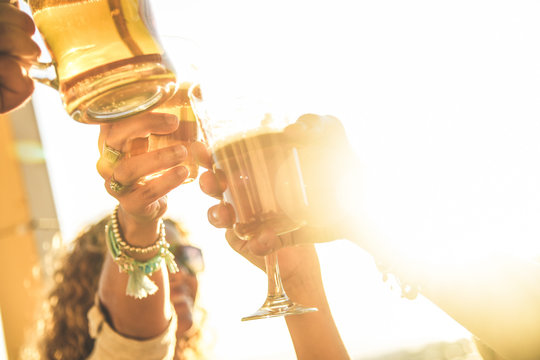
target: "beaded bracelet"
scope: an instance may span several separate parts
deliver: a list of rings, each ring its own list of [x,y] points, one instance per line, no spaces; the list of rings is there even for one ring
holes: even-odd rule
[[[165,227],[162,219],[159,219],[159,234],[158,238],[155,243],[147,247],[142,248],[130,245],[124,241],[119,228],[117,214],[118,210],[118,206],[116,206],[111,216],[112,230],[113,231],[120,250],[126,251],[130,253],[140,254],[144,255],[149,253],[158,251],[162,247],[167,247],[168,249],[169,245],[165,238]]]
[[[165,239],[165,227],[163,221],[160,220],[159,238],[156,244],[160,244],[157,248],[158,252],[155,256],[148,260],[143,262],[134,259],[125,252],[125,249],[131,247],[122,238],[118,228],[117,211],[117,207],[105,228],[106,242],[109,250],[120,271],[128,274],[128,282],[125,294],[139,299],[155,293],[158,289],[154,282],[148,277],[156,271],[160,269],[164,260],[170,273],[174,273],[179,271],[178,267],[174,260],[174,256],[169,250],[169,245]],[[147,248],[137,248],[133,247],[133,249],[149,249]],[[149,250],[144,253],[151,252]],[[126,245],[121,245],[122,242]]]

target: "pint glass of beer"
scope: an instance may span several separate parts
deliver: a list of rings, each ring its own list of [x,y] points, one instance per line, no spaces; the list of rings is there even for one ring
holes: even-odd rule
[[[176,116],[179,123],[177,130],[167,135],[162,135],[150,134],[148,144],[149,151],[178,144],[184,145],[188,151],[187,157],[182,164],[188,170],[189,174],[183,183],[189,183],[196,179],[198,175],[198,164],[189,148],[193,142],[202,140],[202,136],[196,116],[192,108],[189,94],[190,88],[200,82],[199,75],[199,69],[200,57],[198,44],[192,39],[171,35],[162,35],[160,38],[167,53],[170,57],[177,74],[178,89],[174,95],[162,104],[152,109],[152,112],[159,113],[168,113]]]
[[[156,108],[153,112],[174,114],[178,119],[179,125],[176,131],[166,135],[158,135],[150,134],[148,148],[151,151],[177,144],[184,145],[188,151],[187,157],[182,164],[188,171],[189,173],[184,183],[189,183],[196,179],[198,175],[198,164],[189,148],[193,142],[201,140],[198,121],[192,108],[188,92],[194,84],[188,81],[178,83],[178,89],[174,95],[162,105]],[[162,172],[151,176],[152,178]]]
[[[26,0],[29,4],[36,25],[46,44],[51,56],[56,78],[47,82],[59,91],[65,108],[72,118],[82,123],[103,123],[134,115],[152,108],[162,103],[172,95],[176,89],[176,77],[172,66],[159,42],[154,28],[148,0]],[[39,78],[39,69],[31,72],[32,77]]]
[[[287,139],[282,130],[289,122],[289,118],[266,107],[266,103],[248,99],[227,99],[227,93],[207,93],[205,88],[193,87],[191,95],[192,104],[201,122],[203,132],[213,155],[215,172],[220,172],[226,177],[227,187],[224,193],[224,200],[233,206],[236,217],[234,230],[239,238],[249,239],[256,235],[265,227],[271,228],[279,235],[294,231],[305,224],[304,217],[308,205],[304,188],[297,150]],[[306,313],[317,309],[302,306],[289,300],[282,286],[277,263],[277,255],[273,253],[265,257],[268,280],[268,293],[265,303],[257,312],[241,319],[248,320]]]

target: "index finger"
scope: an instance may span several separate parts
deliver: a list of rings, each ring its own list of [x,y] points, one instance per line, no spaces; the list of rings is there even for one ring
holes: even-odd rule
[[[208,148],[204,143],[197,141],[192,143],[190,148],[195,158],[199,164],[207,169],[212,169],[213,163],[212,157],[211,153]]]

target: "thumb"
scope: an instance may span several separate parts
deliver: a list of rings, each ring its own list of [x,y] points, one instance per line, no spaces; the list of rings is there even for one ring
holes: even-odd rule
[[[272,229],[268,228],[264,228],[256,237],[248,242],[249,250],[254,254],[259,256],[263,256],[268,254],[284,246],[283,245],[280,239]]]
[[[264,271],[265,267],[264,260],[262,257],[256,255],[251,252],[247,241],[241,239],[236,235],[232,229],[228,229],[225,234],[227,240],[232,249],[241,255],[253,264],[258,267]]]

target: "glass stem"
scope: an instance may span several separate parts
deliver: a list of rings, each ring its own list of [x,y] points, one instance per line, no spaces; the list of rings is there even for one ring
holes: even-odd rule
[[[282,283],[279,268],[277,254],[276,250],[272,253],[265,256],[265,262],[266,270],[268,278],[268,297],[275,298],[286,297],[286,295]]]

